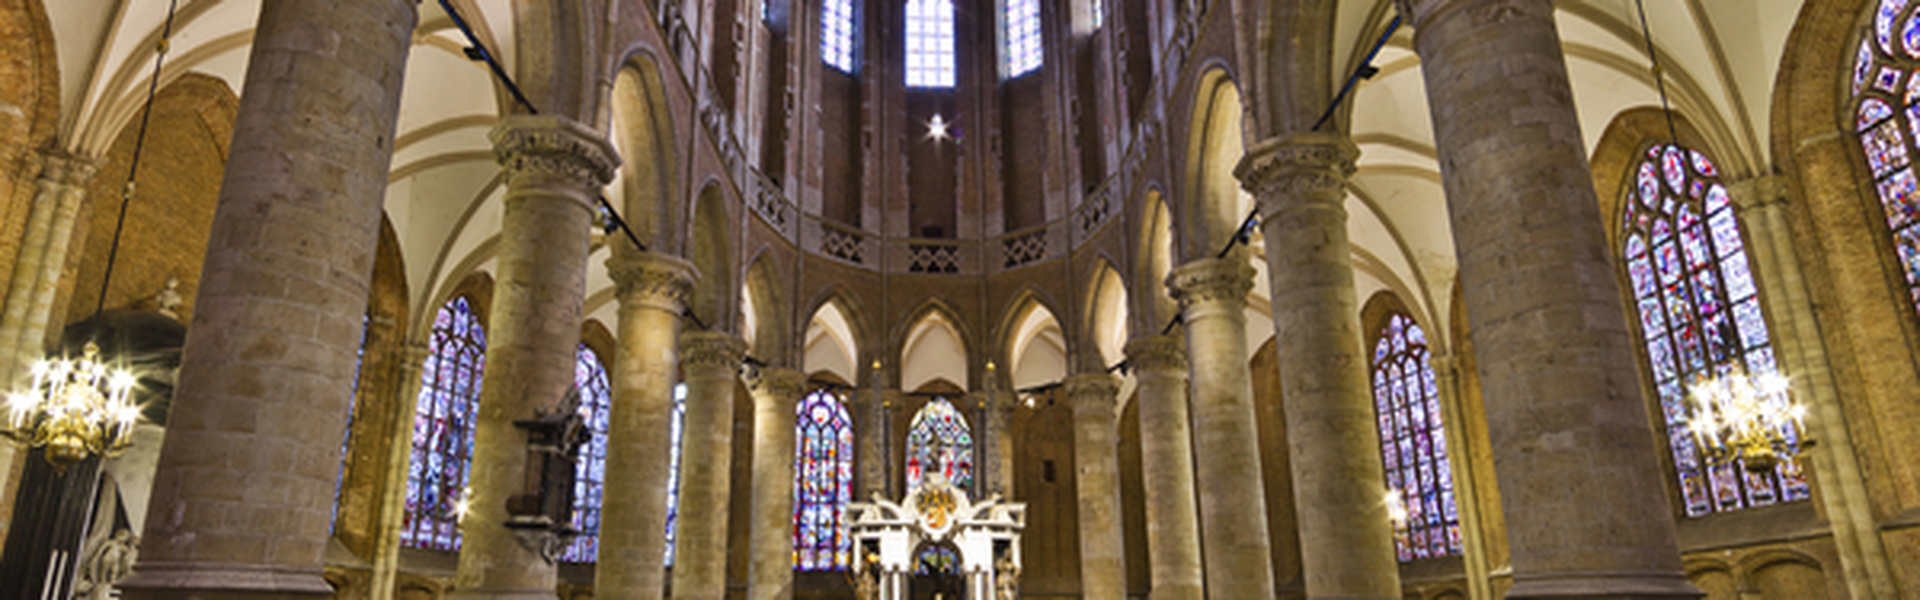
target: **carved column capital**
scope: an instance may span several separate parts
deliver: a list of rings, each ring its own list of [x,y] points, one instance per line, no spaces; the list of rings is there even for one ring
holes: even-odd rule
[[[1247,293],[1251,290],[1255,270],[1243,261],[1230,256],[1229,258],[1197,260],[1174,268],[1167,278],[1166,283],[1173,298],[1185,309],[1201,304],[1226,301],[1244,303]]]
[[[1458,0],[1394,0],[1396,7],[1404,18],[1404,22],[1418,29],[1427,27],[1438,18],[1458,12],[1465,12],[1478,23],[1494,23],[1509,20],[1528,8],[1544,9],[1545,16],[1551,17],[1552,5],[1551,0],[1476,0],[1472,1]]]
[[[97,172],[99,164],[91,158],[74,155],[61,150],[51,149],[44,149],[34,154],[39,170],[38,179],[43,182],[57,185],[77,187],[86,184]]]
[[[1263,141],[1250,148],[1235,169],[1234,174],[1258,202],[1263,222],[1283,210],[1309,203],[1340,205],[1344,201],[1346,180],[1355,172],[1359,151],[1349,137],[1341,133],[1308,131],[1294,133]]]
[[[748,384],[756,403],[772,403],[773,408],[783,409],[790,413],[806,391],[807,377],[803,372],[792,368],[765,367],[757,370],[757,374],[748,379]]]
[[[1062,389],[1067,396],[1073,411],[1078,415],[1085,415],[1113,416],[1119,386],[1114,377],[1105,373],[1084,373],[1069,377],[1063,383]]]
[[[1770,174],[1739,181],[1724,182],[1731,200],[1741,211],[1784,205],[1790,196],[1790,184],[1786,175]]]
[[[1168,378],[1185,379],[1188,375],[1188,365],[1184,338],[1172,335],[1157,335],[1138,338],[1130,341],[1124,346],[1124,353],[1131,367],[1140,379],[1157,378]]]
[[[708,372],[721,371],[730,373],[738,368],[746,349],[745,343],[732,335],[718,332],[692,331],[683,333],[679,337],[679,353],[682,369],[690,374],[695,371]]]
[[[605,263],[610,277],[616,284],[616,297],[622,304],[636,303],[676,314],[682,311],[691,297],[698,275],[693,265],[684,259],[665,254],[637,251],[614,251]]]
[[[619,161],[617,152],[601,133],[572,120],[551,116],[514,115],[503,118],[489,135],[496,158],[506,171],[509,186],[542,185],[567,185],[597,188],[612,181]]]

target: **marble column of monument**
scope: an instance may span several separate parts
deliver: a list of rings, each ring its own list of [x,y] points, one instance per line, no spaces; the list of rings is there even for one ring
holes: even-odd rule
[[[1181,305],[1190,359],[1192,419],[1198,495],[1201,518],[1206,588],[1211,598],[1271,598],[1274,592],[1267,514],[1262,471],[1246,344],[1246,297],[1251,288],[1254,271],[1238,251],[1225,258],[1199,260],[1179,266],[1170,273],[1167,284],[1173,296]]]
[[[390,600],[395,596],[401,550],[400,539],[405,520],[408,477],[413,445],[413,430],[423,378],[424,364],[432,349],[425,342],[405,342],[395,353],[397,362],[393,367],[398,374],[390,426],[395,434],[385,458],[385,478],[382,496],[376,514],[370,588],[370,599],[375,600]]]
[[[161,449],[137,571],[121,584],[126,598],[310,598],[332,594],[322,576],[333,492],[341,459],[340,441],[352,390],[340,382],[352,381],[368,296],[402,84],[418,8],[409,0],[265,3],[258,18],[220,196],[214,214],[191,326],[184,347],[165,441]]]
[[[1398,0],[1415,27],[1415,46],[1422,66],[1465,297],[1484,393],[1486,414],[1512,556],[1513,582],[1508,598],[1698,598],[1701,592],[1684,577],[1671,510],[1611,254],[1604,232],[1550,0]]]
[[[1081,597],[1087,600],[1124,600],[1127,596],[1120,492],[1116,400],[1118,385],[1111,375],[1104,373],[1083,373],[1066,379],[1062,387],[1073,413],[1080,548]]]
[[[1823,443],[1804,451],[1800,460],[1812,462],[1814,477],[1822,487],[1819,496],[1832,529],[1844,576],[1854,598],[1896,597],[1897,590],[1871,506],[1858,458],[1845,423],[1819,326],[1794,247],[1785,212],[1791,188],[1785,175],[1769,175],[1726,184],[1746,233],[1757,283],[1761,286],[1780,365],[1789,377],[1795,397],[1810,408],[1806,435]]]
[[[678,600],[719,600],[725,597],[732,446],[734,393],[746,344],[728,333],[695,331],[680,334],[681,372],[687,387],[681,456],[681,482],[674,564],[671,576],[672,596]]]
[[[695,267],[678,257],[636,250],[617,241],[606,267],[617,288],[619,348],[609,375],[612,392],[599,547],[594,584],[596,594],[610,598],[657,600],[665,595],[665,533],[673,394],[678,366],[677,344],[681,315],[695,285]]]
[[[762,368],[751,382],[754,402],[751,497],[749,544],[751,554],[747,595],[748,600],[787,600],[793,597],[796,407],[806,390],[807,376],[799,370],[787,368]]]
[[[1144,487],[1150,569],[1151,600],[1201,600],[1205,598],[1197,509],[1195,501],[1192,439],[1188,405],[1188,366],[1182,340],[1176,336],[1166,335],[1134,339],[1123,348],[1136,379],[1143,480],[1152,483]]]
[[[462,518],[462,541],[454,598],[554,598],[557,570],[537,532],[508,527],[510,498],[526,492],[529,464],[527,432],[514,424],[557,408],[574,381],[575,353],[578,347],[589,240],[597,193],[612,177],[618,155],[601,133],[562,117],[517,115],[503,118],[490,135],[507,180],[497,263],[497,281],[489,315],[488,344],[475,427],[467,512]]]
[[[1236,175],[1257,200],[1265,241],[1278,358],[1306,596],[1310,598],[1388,599],[1402,597],[1390,521],[1384,500],[1386,486],[1354,285],[1344,187],[1360,151],[1343,133],[1298,132],[1253,145],[1236,169]]]

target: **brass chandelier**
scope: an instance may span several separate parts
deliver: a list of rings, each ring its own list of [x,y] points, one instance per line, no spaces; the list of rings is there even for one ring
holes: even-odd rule
[[[1692,386],[1689,394],[1690,408],[1689,425],[1704,458],[1710,465],[1719,466],[1739,460],[1750,473],[1769,473],[1783,460],[1792,460],[1803,444],[1798,444],[1787,436],[1797,435],[1806,411],[1804,406],[1791,402],[1788,396],[1789,385],[1786,378],[1771,372],[1754,375],[1735,370],[1716,377],[1705,378]]]

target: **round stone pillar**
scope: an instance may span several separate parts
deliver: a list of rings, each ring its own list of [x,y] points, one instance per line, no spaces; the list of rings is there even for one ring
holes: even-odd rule
[[[120,584],[127,598],[310,598],[332,594],[321,576],[348,403],[367,302],[401,88],[417,10],[410,0],[343,0],[336,2],[270,2],[261,7],[223,183],[213,220],[196,305],[183,352],[166,439],[161,449],[140,556],[134,575]]]
[[[725,597],[732,446],[734,393],[738,379],[737,374],[746,344],[729,334],[714,332],[684,332],[679,338],[681,370],[687,390],[681,454],[681,488],[671,594],[677,600],[720,600]]]
[[[1384,500],[1386,486],[1369,380],[1367,354],[1363,353],[1345,206],[1345,183],[1360,152],[1343,133],[1299,132],[1254,145],[1235,171],[1258,203],[1265,240],[1276,340],[1306,598],[1395,599],[1402,597],[1391,527]]]
[[[801,371],[787,368],[763,368],[751,382],[754,403],[750,532],[749,600],[785,600],[793,597],[795,498],[796,405],[806,391],[807,377]]]
[[[1191,427],[1188,408],[1188,366],[1181,339],[1173,335],[1136,338],[1123,348],[1136,380],[1143,479],[1152,484],[1144,486],[1151,583],[1150,600],[1201,600],[1205,598],[1194,481]]]
[[[1073,375],[1064,381],[1063,389],[1073,411],[1077,492],[1081,567],[1081,597],[1087,600],[1125,600],[1127,586],[1124,556],[1118,458],[1117,416],[1115,410],[1118,387],[1112,376],[1104,373]]]
[[[1166,284],[1182,308],[1191,365],[1191,394],[1197,486],[1203,528],[1205,575],[1210,598],[1270,598],[1274,596],[1271,551],[1261,461],[1246,344],[1246,297],[1255,271],[1236,252],[1226,258],[1198,260],[1173,269]]]
[[[1476,349],[1514,572],[1509,598],[1697,598],[1702,593],[1684,578],[1675,529],[1613,261],[1603,228],[1550,0],[1399,0],[1414,24],[1459,262],[1460,277]]]
[[[681,312],[694,287],[696,269],[687,261],[671,256],[635,250],[618,240],[606,267],[617,289],[619,350],[609,373],[612,393],[598,555],[594,583],[595,594],[608,598],[655,600],[663,597],[665,581],[664,562],[673,388],[677,381],[677,340]]]
[[[1015,392],[1001,390],[980,393],[985,417],[985,442],[983,448],[986,454],[979,463],[987,466],[982,498],[997,495],[1004,500],[1012,500],[1015,489],[1013,437],[1010,430],[1012,416],[1018,405]]]
[[[42,354],[52,304],[66,260],[79,211],[85,197],[86,186],[96,172],[96,165],[88,160],[42,149],[39,154],[40,173],[36,179],[35,192],[6,293],[4,311],[0,313],[0,383],[14,390],[27,373],[23,366],[30,364]],[[9,445],[0,451],[11,454],[13,446]]]
[[[463,538],[454,598],[554,598],[556,572],[546,531],[509,528],[508,499],[526,492],[528,450],[526,433],[513,421],[530,419],[557,406],[573,383],[576,350],[578,346],[589,239],[597,192],[612,176],[617,154],[600,133],[564,118],[520,115],[503,118],[490,135],[507,179],[495,291],[490,312],[486,361],[475,428],[468,511],[462,519]]]

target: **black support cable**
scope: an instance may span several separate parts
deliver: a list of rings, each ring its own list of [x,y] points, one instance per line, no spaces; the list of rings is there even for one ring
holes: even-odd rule
[[[1369,79],[1380,71],[1372,65],[1372,61],[1397,30],[1403,19],[1403,15],[1396,15],[1382,34],[1368,52],[1365,58],[1345,82],[1342,88],[1310,130],[1317,131],[1329,121],[1336,110],[1360,80]]]

